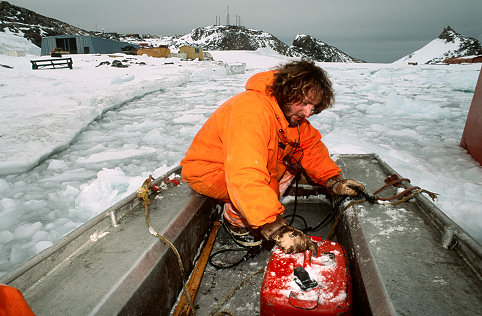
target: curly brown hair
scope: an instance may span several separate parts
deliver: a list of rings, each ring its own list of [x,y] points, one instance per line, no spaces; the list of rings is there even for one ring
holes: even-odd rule
[[[332,88],[332,84],[324,70],[316,66],[313,62],[302,60],[288,63],[282,66],[278,67],[274,75],[274,79],[272,84],[266,88],[267,95],[274,96],[282,110],[288,104],[304,100],[313,88],[316,93],[321,92],[322,97],[321,102],[314,107],[313,114],[317,114],[333,105],[334,101],[334,93]]]

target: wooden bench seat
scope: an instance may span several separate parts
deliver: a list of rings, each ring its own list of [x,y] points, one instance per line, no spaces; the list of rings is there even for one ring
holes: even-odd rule
[[[50,67],[55,69],[60,68],[68,68],[73,69],[73,63],[71,58],[57,58],[53,59],[49,59],[33,60],[29,61],[32,63],[32,68],[33,70],[37,69],[46,68]]]

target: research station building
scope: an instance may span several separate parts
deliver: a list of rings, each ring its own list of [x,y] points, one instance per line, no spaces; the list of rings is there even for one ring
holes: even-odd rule
[[[90,54],[97,53],[101,54],[118,53],[122,51],[122,48],[130,46],[137,46],[130,43],[100,38],[92,36],[78,35],[60,35],[54,36],[43,37],[41,43],[41,55],[48,55],[56,49],[71,54]]]

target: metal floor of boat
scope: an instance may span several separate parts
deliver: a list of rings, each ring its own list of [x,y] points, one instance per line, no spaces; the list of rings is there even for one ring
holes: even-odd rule
[[[208,263],[195,301],[196,313],[199,316],[209,315],[233,290],[239,286],[242,281],[265,268],[270,255],[270,250],[263,249],[256,257],[247,260],[232,268],[226,269],[216,269]],[[235,293],[229,300],[216,311],[228,311],[237,316],[248,315],[259,315],[260,301],[260,291],[264,273],[262,272],[255,275],[241,287]],[[324,198],[318,199],[311,199],[298,198],[296,214],[301,216],[310,224],[316,226],[328,213],[330,206]],[[238,247],[232,240],[228,233],[221,227],[218,233],[212,253],[222,249],[234,248]],[[238,258],[242,257],[246,252],[242,251],[238,253],[227,253],[226,257],[216,256],[215,263],[220,264],[227,264],[230,262],[236,262]],[[308,235],[326,237],[333,222],[332,220],[328,225],[315,231],[308,233]],[[297,228],[304,228],[304,224],[299,218],[295,218],[293,226]],[[285,215],[293,214],[292,213],[294,203],[288,203],[286,207]]]

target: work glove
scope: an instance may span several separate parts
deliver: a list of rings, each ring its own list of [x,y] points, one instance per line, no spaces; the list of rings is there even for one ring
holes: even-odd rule
[[[338,176],[328,179],[326,182],[326,188],[333,193],[337,195],[341,195],[356,196],[360,195],[360,192],[365,192],[365,186],[355,180],[349,179],[344,179]]]
[[[311,250],[312,256],[317,256],[318,250],[317,244],[308,237],[301,231],[293,227],[288,225],[286,221],[282,216],[278,216],[274,222],[266,224],[261,228],[261,233],[264,238],[275,242],[279,246],[280,246],[285,253],[298,253],[307,250]]]

